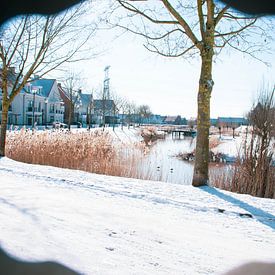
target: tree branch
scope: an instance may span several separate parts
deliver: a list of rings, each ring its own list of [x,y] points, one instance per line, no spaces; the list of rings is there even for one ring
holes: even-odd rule
[[[168,0],[161,0],[164,5],[167,9],[178,21],[181,26],[182,26],[185,31],[186,35],[190,38],[193,43],[197,48],[201,49],[201,44],[198,42],[200,42],[197,38],[196,36],[191,29],[187,22],[181,16],[172,6],[169,2]]]
[[[248,24],[244,26],[243,25],[240,29],[233,31],[225,33],[220,33],[217,31],[215,32],[219,34],[218,35],[214,35],[215,38],[220,37],[228,36],[229,35],[233,35],[237,34],[250,27],[257,21],[257,18],[256,18]]]
[[[203,13],[203,7],[202,9],[203,4],[202,1],[204,0],[197,0],[198,12],[199,22],[200,26],[200,30],[202,39],[204,39],[205,35],[205,25]]]
[[[151,44],[149,45],[155,49],[153,50],[148,47],[149,46],[144,45],[144,46],[148,51],[159,54],[160,55],[166,57],[179,57],[185,55],[187,53],[191,50],[197,47],[194,45],[191,46],[182,52],[178,54],[166,54],[162,52],[160,52],[158,48],[155,46]]]
[[[125,1],[121,0],[117,0],[121,6],[130,11],[136,14],[138,14],[142,16],[147,19],[153,23],[158,24],[170,24],[174,25],[181,24],[177,21],[160,20],[154,19],[148,15],[138,9],[133,5],[132,5]]]
[[[224,16],[225,12],[229,9],[229,6],[227,5],[222,9],[221,10],[218,14],[214,20],[215,24],[216,27],[220,21]]]

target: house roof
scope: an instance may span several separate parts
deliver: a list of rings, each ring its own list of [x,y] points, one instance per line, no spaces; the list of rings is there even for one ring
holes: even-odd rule
[[[33,87],[42,87],[41,94],[42,96],[47,97],[48,97],[50,93],[55,81],[57,80],[53,79],[38,79],[30,82],[30,83],[32,86]]]
[[[218,117],[218,122],[229,123],[245,123],[246,121],[246,119],[241,117]]]
[[[181,117],[179,115],[177,116],[167,116],[164,120],[164,122],[173,122],[177,119]]]
[[[102,110],[104,108],[107,110],[112,110],[114,106],[114,101],[112,100],[103,100],[98,99],[94,100],[94,106],[95,110]]]
[[[92,94],[85,94],[81,93],[79,94],[80,96],[80,100],[81,98],[82,105],[87,106],[90,104],[92,98]]]

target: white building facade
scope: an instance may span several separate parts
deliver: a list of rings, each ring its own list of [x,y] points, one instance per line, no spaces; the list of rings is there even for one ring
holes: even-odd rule
[[[31,82],[27,85],[21,91],[14,99],[10,107],[8,117],[8,124],[19,125],[44,125],[51,124],[54,122],[64,122],[64,104],[60,97],[57,86],[57,81],[54,79],[36,79]],[[0,118],[1,120],[2,103],[1,96],[0,101],[1,106],[0,111]]]

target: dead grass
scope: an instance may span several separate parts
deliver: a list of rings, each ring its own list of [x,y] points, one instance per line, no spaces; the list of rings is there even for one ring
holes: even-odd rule
[[[270,166],[270,164],[262,160],[257,162],[257,164],[252,163],[251,159],[242,159],[238,158],[236,163],[229,165],[221,164],[210,167],[210,179],[211,185],[221,189],[237,193],[245,194],[249,194],[253,196],[275,199],[275,167]]]
[[[151,179],[140,173],[138,167],[144,156],[147,152],[146,146],[142,143],[126,144],[114,140],[110,134],[106,131],[99,130],[83,132],[72,133],[68,131],[60,130],[39,132],[37,131],[32,132],[28,130],[21,129],[20,131],[12,131],[7,134],[6,156],[12,159],[26,163],[46,165],[54,166],[63,168],[76,169],[94,173],[136,178]]]
[[[158,139],[164,138],[164,136],[163,134],[159,134],[156,127],[154,126],[145,126],[147,127],[142,127],[140,131],[140,134],[143,138],[146,145],[150,145],[150,144]]]

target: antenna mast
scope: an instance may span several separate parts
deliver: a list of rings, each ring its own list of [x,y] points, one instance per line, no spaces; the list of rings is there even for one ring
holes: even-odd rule
[[[110,98],[110,91],[109,82],[110,84],[109,72],[110,66],[106,66],[104,70],[105,72],[104,84],[103,89],[103,98],[107,100],[111,99]]]

